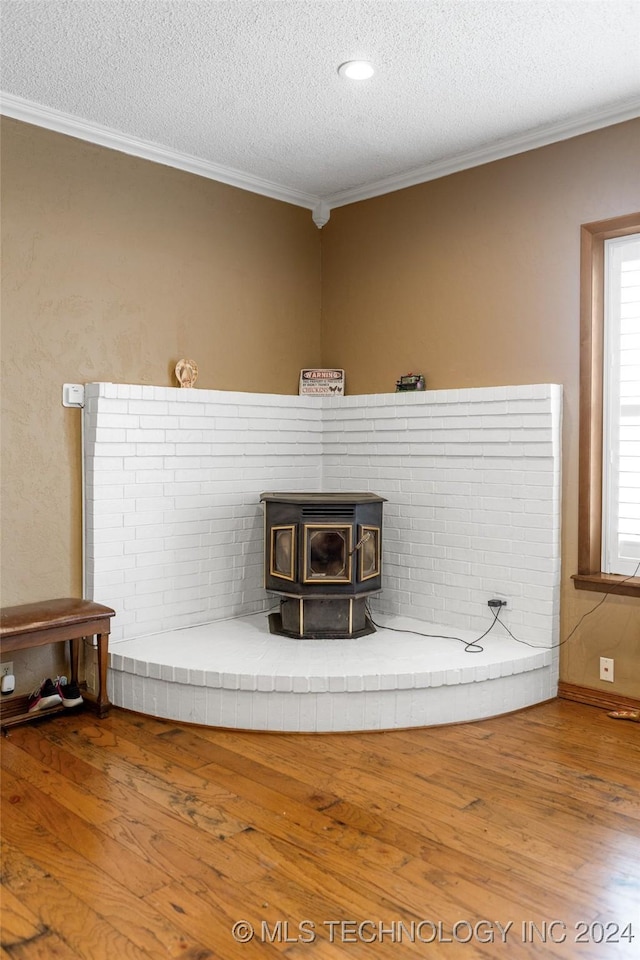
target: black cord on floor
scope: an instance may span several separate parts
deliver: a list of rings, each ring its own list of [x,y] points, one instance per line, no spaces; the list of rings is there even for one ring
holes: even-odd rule
[[[497,619],[511,637],[518,643],[537,649],[543,649],[548,650],[557,649],[567,643],[575,633],[586,617],[594,613],[605,601],[613,592],[615,586],[626,582],[636,577],[640,569],[640,561],[636,567],[633,573],[619,581],[608,590],[604,594],[600,600],[589,610],[583,614],[566,637],[558,643],[549,646],[542,644],[535,644],[528,642],[516,637],[504,622],[499,618],[500,608],[498,608],[498,612]]]
[[[366,604],[367,613],[372,624],[378,628],[395,632],[414,634],[422,637],[431,638],[450,639],[455,640],[464,644],[465,648],[464,652],[471,653],[478,653],[484,651],[484,647],[479,643],[494,627],[498,619],[499,608],[494,614],[494,618],[490,626],[477,638],[471,641],[467,641],[459,637],[449,635],[425,633],[415,630],[398,628],[381,625],[374,620],[368,604]]]
[[[496,608],[493,620],[488,628],[475,640],[467,641],[460,637],[449,635],[425,633],[415,630],[398,628],[382,625],[374,621],[368,601],[365,605],[367,615],[372,624],[379,629],[389,630],[395,632],[411,634],[427,638],[448,639],[455,640],[465,645],[464,652],[475,653],[484,652],[484,648],[479,642],[491,632],[498,622],[515,642],[522,644],[534,649],[543,650],[552,650],[563,646],[572,637],[583,621],[600,607],[614,590],[613,585],[594,606],[583,614],[566,638],[557,644],[548,645],[531,643],[515,636],[510,629],[500,618],[501,607]],[[636,577],[640,569],[640,561],[632,574],[617,582],[615,586],[626,582]]]

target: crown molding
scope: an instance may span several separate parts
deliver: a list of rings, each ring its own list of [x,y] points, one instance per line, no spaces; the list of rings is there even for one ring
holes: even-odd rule
[[[2,91],[0,95],[0,114],[77,138],[130,155],[165,165],[251,192],[313,210],[318,205],[320,198],[229,168],[208,162],[195,157],[172,150],[157,144],[129,136],[111,128],[96,124]]]
[[[420,167],[408,172],[384,178],[375,182],[341,191],[324,198],[324,202],[330,209],[397,191],[468,169],[578,136],[612,125],[640,117],[640,97],[615,107],[590,113],[570,122],[556,124],[500,141],[500,142]]]
[[[314,223],[320,229],[328,222],[332,209],[400,190],[468,169],[640,117],[640,97],[620,105],[587,114],[576,120],[544,127],[494,144],[425,165],[408,172],[388,177],[323,197],[308,194],[185,154],[174,151],[160,145],[129,136],[111,128],[96,124],[2,91],[0,95],[0,114],[144,159],[178,169],[267,197],[310,209]]]

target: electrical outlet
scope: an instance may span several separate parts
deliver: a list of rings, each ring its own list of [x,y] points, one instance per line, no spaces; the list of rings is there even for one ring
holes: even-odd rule
[[[600,672],[599,676],[600,680],[614,682],[614,659],[610,658],[600,657]]]
[[[4,662],[0,664],[0,678],[4,676],[10,675],[14,675],[14,669],[13,662]]]

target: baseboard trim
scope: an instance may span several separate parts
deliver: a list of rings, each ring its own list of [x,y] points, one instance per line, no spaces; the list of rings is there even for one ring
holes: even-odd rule
[[[558,697],[590,705],[609,710],[640,710],[640,699],[625,696],[596,689],[568,683],[560,681],[558,685]]]

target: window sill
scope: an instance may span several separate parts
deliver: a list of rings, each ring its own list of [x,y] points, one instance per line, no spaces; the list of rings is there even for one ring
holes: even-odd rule
[[[574,574],[572,578],[576,589],[631,596],[640,597],[640,576],[628,577],[598,573],[591,574]]]

